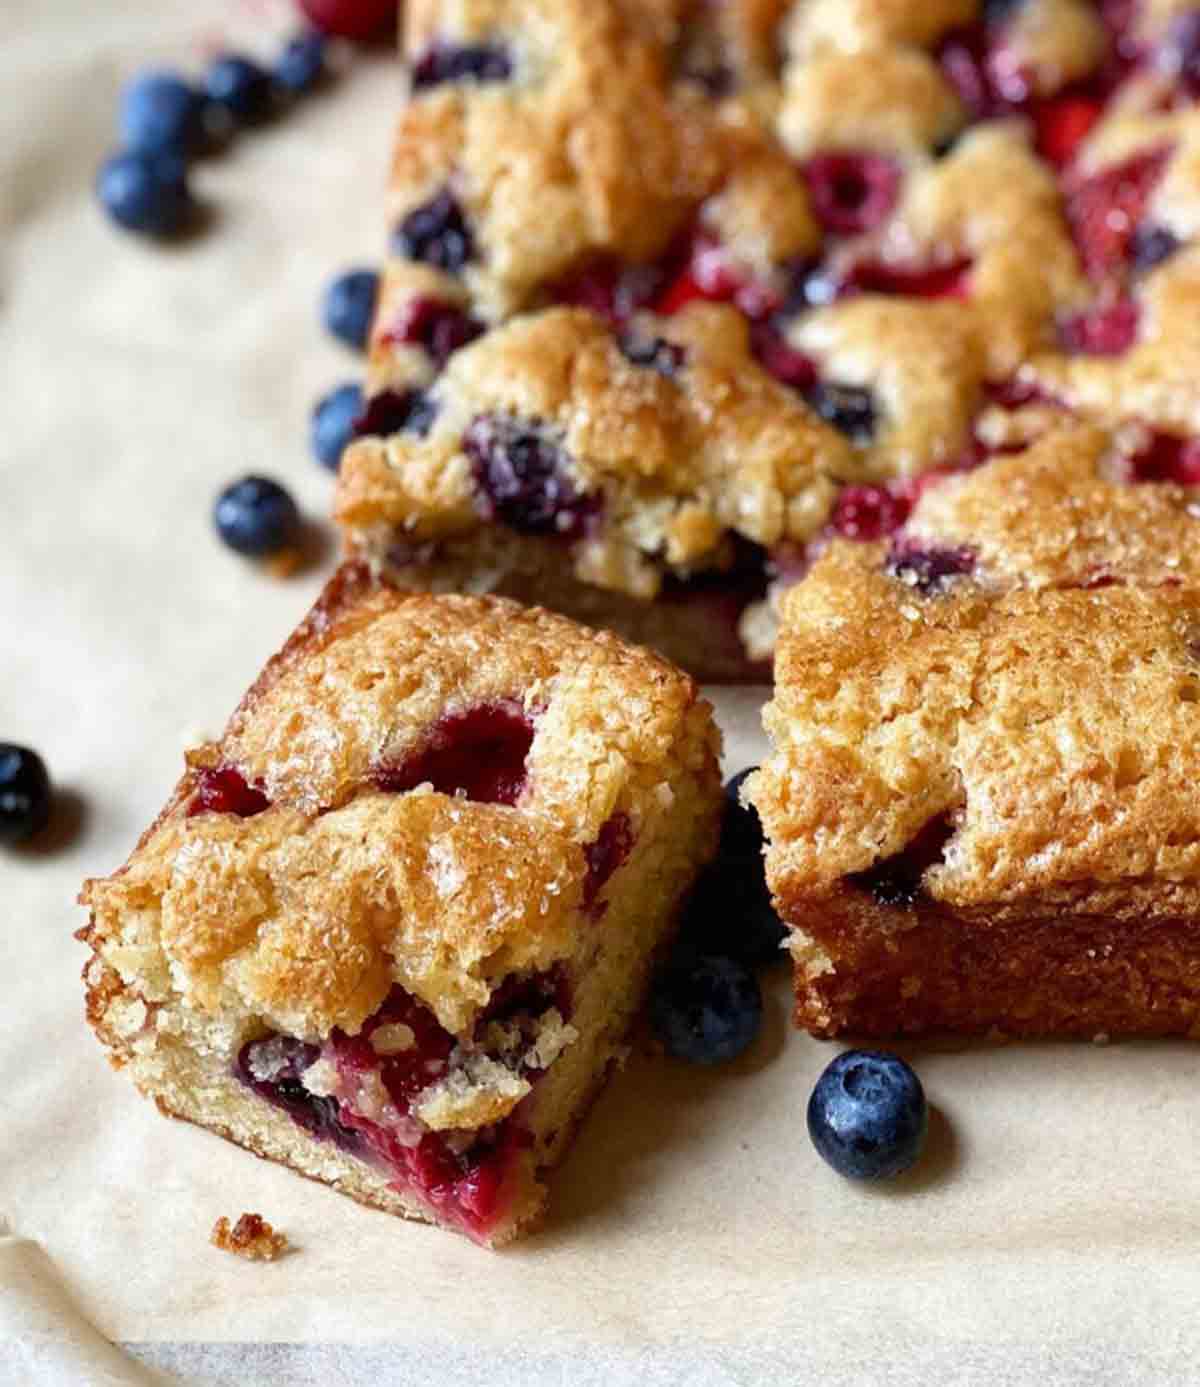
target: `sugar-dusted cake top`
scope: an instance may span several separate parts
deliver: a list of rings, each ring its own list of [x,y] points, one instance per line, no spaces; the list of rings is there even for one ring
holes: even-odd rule
[[[1191,556],[1200,528],[1183,488],[1102,481],[1100,440],[1088,432],[1066,431],[1019,455],[926,490],[908,526],[886,542],[854,545],[838,540],[784,600],[774,696],[765,717],[775,750],[748,788],[770,838],[768,869],[781,900],[820,897],[842,881],[905,853],[924,853],[922,889],[947,905],[1053,909],[1054,902],[1111,913],[1192,911],[1200,905],[1200,594]]]
[[[499,599],[405,595],[372,586],[352,567],[335,578],[312,613],[250,691],[221,740],[189,754],[189,768],[165,811],[121,871],[84,891],[103,935],[108,918],[144,913],[146,950],[136,967],[149,987],[175,985],[198,1007],[234,1024],[251,1012],[290,1035],[322,1036],[335,1026],[354,1031],[397,984],[426,1004],[448,1030],[469,1033],[495,986],[511,974],[544,971],[577,951],[583,930],[596,928],[606,880],[670,807],[672,778],[683,773],[711,777],[716,804],[718,734],[693,682],[654,656],[551,615]]]

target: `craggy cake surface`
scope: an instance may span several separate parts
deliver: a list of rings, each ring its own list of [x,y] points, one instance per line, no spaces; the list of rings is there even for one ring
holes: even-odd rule
[[[558,1158],[587,1098],[611,1063],[682,893],[712,847],[719,799],[718,734],[693,682],[656,657],[553,615],[498,599],[398,594],[352,566],[337,574],[313,612],[252,688],[219,742],[196,749],[170,803],[119,873],[87,885],[89,1017],[112,1052],[164,1106],[375,1202],[456,1223],[485,1240],[504,1240],[539,1210],[544,1193],[524,1166]],[[409,1151],[424,1206],[354,1182],[362,1172],[326,1169],[342,1155],[408,1160],[389,1141]],[[267,1099],[330,1150],[309,1153],[286,1117],[259,1131],[253,1095]],[[482,1141],[500,1194],[475,1170]]]
[[[1072,426],[1051,433],[1027,451],[927,489],[907,526],[885,544],[835,543],[785,601],[775,696],[764,717],[776,751],[748,787],[769,835],[768,874],[783,912],[794,928],[799,1016],[820,1030],[852,1025],[995,1024],[1020,1029],[1190,1029],[1200,1008],[1200,959],[1194,922],[1200,909],[1200,737],[1200,589],[1194,571],[1200,515],[1189,491],[1174,484],[1130,486],[1105,474],[1115,459],[1102,434]],[[1100,936],[1113,969],[1092,997],[1082,980],[1072,1006],[1062,1006],[1064,940],[1073,958],[1096,957]],[[1156,927],[1155,960],[1115,959],[1121,948]],[[875,1018],[855,991],[882,987],[889,956],[898,995],[874,994]],[[1027,989],[1015,1015],[996,978],[1006,971]],[[1139,971],[1141,964],[1162,970],[1159,996]],[[979,947],[974,979],[963,966],[965,952]],[[949,1000],[938,970],[956,971]]]
[[[1188,481],[1200,474],[1197,327],[1200,114],[1194,104],[1200,29],[1186,6],[1026,0],[1021,3],[739,0],[712,6],[688,0],[429,0],[408,7],[404,44],[411,92],[397,131],[390,203],[392,246],[372,340],[368,407],[342,469],[336,510],[352,546],[411,581],[429,582],[443,561],[461,578],[474,537],[497,528],[515,537],[524,558],[480,541],[472,582],[500,587],[512,570],[544,569],[636,604],[721,573],[739,593],[741,635],[749,655],[769,654],[774,631],[769,602],[831,536],[874,540],[902,523],[926,474],[969,467],[1042,431],[1048,415],[1077,414],[1114,431],[1130,474]]]

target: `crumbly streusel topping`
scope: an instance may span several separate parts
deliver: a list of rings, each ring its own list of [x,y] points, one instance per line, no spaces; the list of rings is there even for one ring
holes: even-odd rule
[[[568,513],[556,533],[583,581],[645,599],[673,577],[731,568],[732,545],[780,567],[836,513],[840,488],[977,463],[982,419],[1013,381],[1051,408],[1117,430],[1132,421],[1183,439],[1198,430],[1195,235],[1200,222],[1200,140],[1187,5],[1171,0],[1122,7],[1079,0],[947,0],[917,5],[895,0],[733,0],[716,7],[685,0],[425,0],[408,8],[405,47],[413,85],[397,134],[390,213],[394,237],[371,350],[370,389],[404,399],[371,423],[343,462],[339,515],[354,545],[378,554],[388,533],[424,540],[498,523],[544,540],[549,532],[496,504],[485,469],[464,459],[461,440],[472,419],[493,410],[564,440],[564,458],[524,486],[552,509],[564,477],[591,498],[585,525]],[[658,339],[689,343],[685,364],[647,349]],[[701,360],[720,352],[721,381],[698,380]]]
[[[250,1018],[293,1036],[321,1038],[337,1026],[354,1033],[397,983],[430,1008],[447,1031],[468,1036],[494,988],[507,977],[543,971],[577,954],[596,926],[595,844],[618,816],[629,844],[653,840],[672,804],[670,787],[685,778],[709,782],[716,801],[718,735],[692,681],[650,654],[552,615],[499,599],[405,595],[372,585],[353,567],[336,576],[313,612],[243,701],[221,740],[196,750],[170,804],[119,873],[87,884],[83,898],[93,912],[90,940],[104,960],[153,1002],[174,990],[195,1010],[233,1026]],[[491,803],[416,785],[399,793],[388,784],[457,714],[499,706],[529,730],[519,792]],[[204,777],[230,767],[256,798],[245,814],[204,809]]]
[[[1111,912],[1130,907],[1121,889],[1157,881],[1163,910],[1200,902],[1200,811],[1194,789],[1200,769],[1200,593],[1194,557],[1200,526],[1194,494],[1174,485],[1129,485],[1104,475],[1114,458],[1103,434],[1077,426],[1052,433],[1028,451],[926,489],[907,526],[885,543],[833,543],[808,577],[784,597],[775,697],[764,716],[775,750],[748,788],[770,838],[768,872],[780,900],[820,897],[849,875],[903,851],[929,823],[943,820],[950,835],[941,858],[921,879],[929,895],[956,908],[1089,891]]]

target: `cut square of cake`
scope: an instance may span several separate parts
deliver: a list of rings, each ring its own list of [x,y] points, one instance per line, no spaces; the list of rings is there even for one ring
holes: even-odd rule
[[[336,511],[351,551],[401,585],[511,593],[654,644],[703,679],[761,678],[773,646],[779,596],[830,536],[875,539],[902,522],[927,474],[973,466],[995,450],[996,416],[1033,400],[1117,428],[1133,422],[1200,475],[1196,316],[1199,111],[1195,101],[1200,32],[1186,6],[1057,0],[806,1],[412,0],[404,24],[409,91],[396,139],[389,205],[391,244],[372,337],[366,407],[341,467]]]
[[[168,804],[118,873],[85,884],[88,1017],[111,1057],[159,1107],[379,1208],[453,1228],[484,1244],[501,1244],[534,1225],[546,1202],[545,1172],[561,1158],[591,1099],[614,1063],[695,875],[714,850],[720,813],[719,736],[693,682],[659,658],[560,617],[497,598],[406,594],[372,584],[363,569],[348,565],[332,580],[311,613],[249,691],[220,740],[195,749]]]
[[[932,1030],[1071,1036],[1200,1034],[1200,501],[1195,491],[1172,483],[1133,485],[1113,479],[1127,461],[1103,433],[1065,425],[1026,451],[926,489],[907,525],[886,542],[855,545],[837,540],[785,599],[774,699],[764,714],[774,751],[746,788],[768,835],[767,870],[776,905],[791,931],[797,1024],[817,1035],[885,1035]]]

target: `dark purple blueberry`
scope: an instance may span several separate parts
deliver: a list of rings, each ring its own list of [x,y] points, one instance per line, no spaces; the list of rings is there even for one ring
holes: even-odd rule
[[[910,546],[895,546],[887,561],[886,570],[893,577],[926,596],[941,593],[953,578],[971,574],[975,568],[974,555],[967,549],[922,549]]]
[[[97,177],[96,190],[100,203],[111,218],[125,229],[154,237],[168,237],[183,229],[195,210],[186,181],[186,170],[183,160],[176,153],[164,152],[155,154],[121,153],[110,158],[102,165]]]
[[[263,122],[272,112],[274,90],[270,74],[255,62],[240,55],[228,54],[214,59],[205,76],[205,88],[208,99],[215,106],[224,110],[237,124],[253,124]]]
[[[51,785],[46,767],[41,757],[32,749],[14,744],[0,743],[0,843],[12,844],[28,839],[40,831],[48,821],[51,803]]]
[[[873,441],[877,422],[877,414],[873,393],[867,388],[831,382],[819,382],[806,390],[805,397],[819,416],[857,445],[868,445]]]
[[[396,231],[396,246],[410,259],[428,264],[452,274],[459,272],[474,256],[474,243],[461,206],[448,189],[443,189],[431,199],[406,215]]]
[[[578,493],[568,475],[568,458],[561,448],[547,437],[538,425],[509,416],[482,415],[473,421],[463,439],[464,450],[472,460],[475,478],[487,502],[492,517],[520,533],[578,538],[587,517],[594,511],[594,500]]]
[[[684,348],[661,337],[649,338],[625,333],[619,340],[619,347],[623,354],[632,364],[654,370],[669,378],[674,377],[681,368],[686,358],[686,352]]]
[[[480,83],[506,81],[511,75],[511,61],[505,48],[495,44],[456,45],[439,42],[427,50],[414,64],[412,74],[412,89],[418,91],[446,83],[470,80]]]
[[[1135,271],[1147,271],[1164,262],[1179,249],[1181,242],[1170,230],[1162,226],[1142,225],[1135,231],[1130,244],[1130,260]]]
[[[146,73],[131,81],[122,91],[118,121],[121,140],[127,151],[143,154],[155,154],[167,151],[185,156],[202,138],[202,102],[198,92],[174,72],[163,71]]]
[[[813,1091],[807,1109],[807,1129],[818,1154],[842,1177],[859,1180],[875,1180],[895,1177],[913,1165],[924,1148],[928,1122],[927,1102],[921,1082],[908,1064],[895,1054],[870,1051],[848,1051],[835,1058],[823,1071]]]
[[[229,547],[246,556],[259,557],[277,553],[294,543],[300,526],[299,513],[291,494],[273,480],[259,476],[248,476],[225,488],[218,496],[213,513],[214,523],[221,538]]]
[[[237,1079],[261,1097],[288,1114],[298,1125],[318,1139],[329,1140],[346,1152],[357,1153],[362,1150],[362,1139],[358,1132],[341,1124],[337,1099],[311,1093],[303,1084],[302,1075],[319,1057],[319,1048],[292,1037],[272,1035],[242,1046],[235,1062],[234,1071]]]
[[[983,21],[990,26],[997,26],[1007,23],[1024,4],[1026,0],[983,0]]]
[[[354,425],[354,432],[356,437],[384,436],[407,431],[423,438],[427,436],[437,416],[438,405],[420,390],[412,389],[402,392],[386,390],[369,397]]]
[[[321,313],[323,324],[329,332],[350,347],[361,351],[366,347],[378,292],[379,276],[375,270],[360,268],[344,272],[332,280],[327,287],[322,300]]]
[[[420,296],[409,303],[394,325],[386,332],[386,341],[420,345],[440,368],[452,354],[479,336],[484,330],[483,324],[460,308],[445,301],[428,296]]]
[[[738,1058],[754,1041],[762,1024],[762,994],[756,977],[747,967],[731,958],[713,956],[686,960],[667,969],[656,979],[650,1002],[650,1019],[658,1036],[671,1056],[693,1064],[712,1065]]]
[[[323,35],[313,30],[306,30],[295,36],[286,43],[276,63],[274,70],[274,80],[281,90],[291,96],[302,95],[318,85],[325,74],[325,59],[326,41]]]
[[[848,876],[847,881],[856,888],[869,892],[881,906],[910,909],[923,897],[923,879],[926,872],[943,860],[946,845],[955,832],[947,816],[939,815],[929,822],[900,852],[881,860],[865,870]]]

